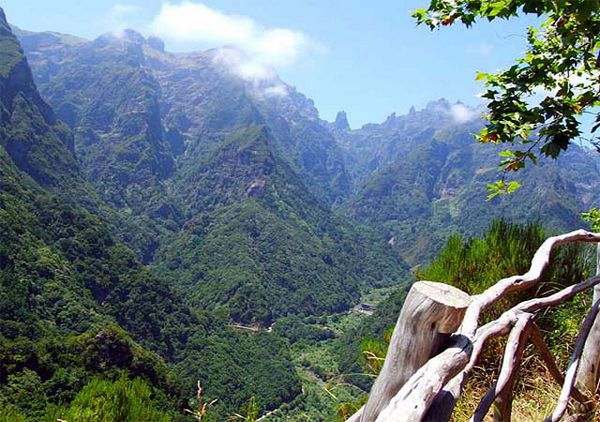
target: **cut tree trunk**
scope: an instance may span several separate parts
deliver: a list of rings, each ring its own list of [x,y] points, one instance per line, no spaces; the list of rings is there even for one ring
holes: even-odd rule
[[[370,392],[369,399],[362,412],[361,422],[373,422],[409,378],[424,364],[431,358],[443,350],[451,333],[455,332],[462,322],[466,309],[470,302],[470,295],[454,287],[441,283],[425,281],[414,283],[408,294],[393,332],[384,365]]]

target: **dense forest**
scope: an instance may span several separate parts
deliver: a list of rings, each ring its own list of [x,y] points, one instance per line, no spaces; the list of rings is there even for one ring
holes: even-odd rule
[[[109,33],[92,40],[51,32],[31,32],[11,26],[0,8],[0,421],[126,421],[130,420],[187,421],[208,404],[202,420],[251,419],[268,413],[273,420],[341,420],[363,403],[386,348],[386,339],[414,279],[440,280],[474,294],[506,274],[522,272],[536,248],[550,232],[581,227],[580,213],[600,200],[600,161],[594,152],[575,145],[558,159],[524,170],[516,179],[529,181],[512,197],[485,201],[486,186],[498,177],[496,150],[472,142],[472,134],[484,125],[479,117],[457,122],[447,100],[432,101],[426,108],[351,130],[342,112],[332,124],[321,119],[312,101],[278,78],[261,86],[239,79],[214,58],[220,50],[177,54],[166,51],[162,40],[127,30],[119,37]],[[583,300],[544,316],[544,328],[552,333],[552,350],[562,354],[587,303]],[[588,250],[572,248],[555,255],[556,271],[546,276],[547,292],[589,272]],[[286,90],[283,96],[264,95],[273,86]],[[197,381],[204,389],[197,396]]]

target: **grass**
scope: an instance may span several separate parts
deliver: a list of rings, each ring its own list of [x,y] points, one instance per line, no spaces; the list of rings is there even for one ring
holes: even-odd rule
[[[549,375],[542,372],[537,372],[517,381],[516,394],[513,401],[512,412],[512,420],[522,422],[536,422],[541,421],[552,413],[557,403],[561,388]],[[481,399],[489,387],[489,383],[483,382],[483,373],[479,373],[474,376],[475,379],[468,383],[463,394],[459,400],[451,419],[452,422],[460,422],[469,420]],[[596,402],[594,415],[589,415],[589,422],[600,420],[600,407]],[[491,422],[493,410],[491,408],[484,421]]]

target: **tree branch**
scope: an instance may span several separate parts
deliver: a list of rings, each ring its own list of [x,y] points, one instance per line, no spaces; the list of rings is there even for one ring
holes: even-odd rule
[[[538,309],[563,300],[597,283],[600,279],[592,281],[588,279],[588,284],[565,292],[560,296],[553,295],[535,302],[528,301],[525,308],[514,308],[499,319],[478,329],[479,317],[484,310],[502,297],[509,293],[529,288],[540,279],[543,271],[549,264],[551,251],[557,246],[573,242],[600,242],[600,234],[578,230],[562,235],[548,238],[535,253],[529,271],[523,275],[504,278],[479,295],[473,296],[461,326],[454,336],[454,344],[443,352],[431,359],[412,376],[404,385],[377,420],[381,421],[394,420],[393,415],[402,415],[403,420],[419,420],[427,411],[438,394],[447,395],[447,391],[443,391],[450,380],[458,375],[462,377],[467,375],[475,361],[471,356],[475,347],[480,347],[486,342],[483,334],[489,331],[488,335],[498,335],[508,332],[509,323],[514,322],[515,316],[509,314],[516,311],[531,312],[527,306]],[[452,383],[458,387],[458,395],[462,390],[462,382],[456,381]],[[447,420],[450,415],[437,415],[439,420]]]
[[[564,414],[567,408],[569,398],[575,382],[576,376],[584,346],[593,324],[600,309],[600,299],[594,303],[594,304],[585,319],[578,334],[574,350],[566,373],[565,380],[557,405],[551,416],[545,419],[544,422],[556,422],[560,420]]]
[[[530,339],[535,346],[541,358],[545,364],[554,380],[560,385],[563,385],[565,380],[563,375],[556,364],[555,360],[544,340],[542,335],[538,327],[535,323],[532,323],[530,329]],[[585,406],[586,406],[590,399],[586,397],[574,386],[571,395],[575,399]]]
[[[512,397],[512,391],[522,355],[524,349],[529,335],[528,330],[531,324],[532,314],[521,314],[517,318],[514,328],[511,331],[505,349],[503,360],[497,382],[487,392],[479,404],[473,416],[471,417],[470,422],[481,422],[485,417],[490,407],[495,401],[499,402],[498,410],[500,418],[495,418],[495,420],[510,421],[510,413]]]

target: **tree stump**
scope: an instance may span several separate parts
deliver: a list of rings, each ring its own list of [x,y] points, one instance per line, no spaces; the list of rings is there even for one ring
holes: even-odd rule
[[[441,283],[427,281],[415,282],[408,294],[394,329],[383,367],[371,390],[368,401],[362,412],[361,422],[373,422],[409,378],[425,363],[444,349],[450,335],[459,328],[470,300],[470,295],[454,287]]]

